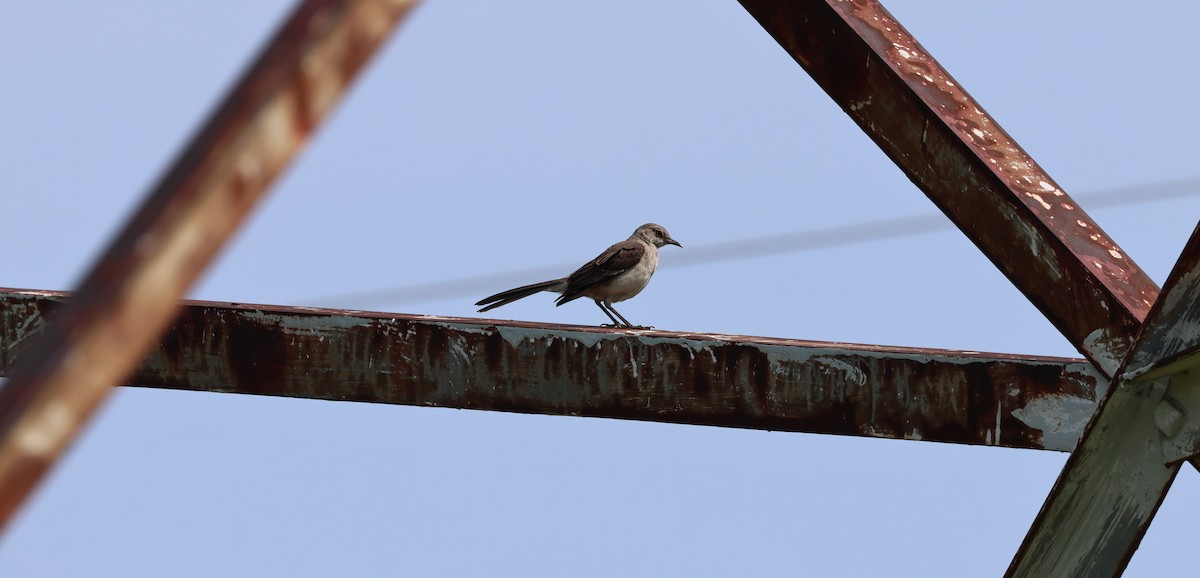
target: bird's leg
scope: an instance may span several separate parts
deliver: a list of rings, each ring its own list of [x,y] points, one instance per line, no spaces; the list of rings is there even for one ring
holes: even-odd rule
[[[652,327],[644,326],[636,326],[632,324],[626,319],[615,309],[611,303],[605,302],[604,305],[623,322],[625,327],[630,328],[648,329]]]
[[[595,300],[595,302],[600,309],[609,317],[612,322],[611,327],[621,327],[622,325],[602,304],[600,300]],[[606,326],[605,324],[601,326]]]

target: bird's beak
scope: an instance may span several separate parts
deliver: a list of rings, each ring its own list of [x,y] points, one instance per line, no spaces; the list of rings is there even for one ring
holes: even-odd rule
[[[664,244],[671,244],[676,246],[682,248],[682,245],[677,241],[672,238],[668,237],[664,242]]]

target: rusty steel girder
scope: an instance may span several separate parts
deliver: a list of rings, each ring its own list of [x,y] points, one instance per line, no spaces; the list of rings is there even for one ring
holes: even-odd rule
[[[1195,455],[1194,447],[1178,448],[1173,441],[1190,422],[1193,433],[1200,420],[1191,407],[1174,403],[1170,391],[1176,398],[1195,400],[1200,386],[1198,371],[1200,340],[1200,228],[1196,229],[1176,264],[1116,384],[1066,465],[1006,574],[1013,577],[1070,576],[1119,576],[1130,560],[1180,468],[1182,459]]]
[[[156,348],[126,383],[134,385],[207,391],[561,415],[570,415],[1070,451],[1108,382],[1084,360],[814,342],[769,338],[634,330],[286,307],[189,302]],[[0,290],[0,372],[62,305],[66,294],[40,291]]]
[[[876,0],[740,0],[744,6],[874,141],[1104,375],[1115,378],[1126,368],[1145,372],[1193,359],[1196,314],[1189,308],[1200,296],[1190,289],[1198,257],[1193,240],[1172,277],[1172,292],[1160,302],[1156,285],[1127,256]],[[1126,373],[1100,398],[1100,407],[1011,565],[1009,576],[1114,576],[1122,573],[1178,469],[1178,461],[1163,464],[1168,447],[1173,457],[1189,455],[1192,432],[1179,439],[1184,407],[1200,407],[1197,381],[1182,372],[1166,378]],[[1169,387],[1187,387],[1168,408]],[[1153,305],[1156,321],[1142,327]]]
[[[876,1],[864,0],[738,0],[829,95],[1030,300],[1079,351],[1111,378],[1128,352],[1138,329],[1157,294],[1157,286],[899,23]]]
[[[207,266],[213,256],[337,102],[353,78],[416,1],[412,0],[305,0],[292,14],[88,273],[71,302],[23,354],[0,393],[0,529],[103,400],[110,386],[133,370],[176,313],[179,298]]]
[[[277,307],[192,303],[131,381],[160,387],[616,418],[1066,450],[1081,440],[1008,572],[1014,576],[1121,574],[1184,458],[1194,456],[1200,428],[1182,425],[1200,405],[1195,302],[1200,301],[1200,241],[1195,234],[1159,302],[1157,287],[877,1],[865,0],[739,0],[888,155],[1090,361],[837,344],[750,337],[594,328]],[[63,294],[7,291],[0,321],[0,367],[13,378],[0,392],[0,520],[2,525],[104,396],[107,386],[132,370],[176,309],[178,298],[340,95],[353,75],[413,3],[407,0],[307,0],[298,10],[65,306]]]

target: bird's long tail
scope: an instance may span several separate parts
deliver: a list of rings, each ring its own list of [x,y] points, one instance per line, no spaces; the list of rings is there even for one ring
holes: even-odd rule
[[[483,307],[478,312],[485,312],[542,291],[555,291],[560,292],[565,288],[566,278],[561,278],[515,288],[492,295],[481,300],[474,305]]]

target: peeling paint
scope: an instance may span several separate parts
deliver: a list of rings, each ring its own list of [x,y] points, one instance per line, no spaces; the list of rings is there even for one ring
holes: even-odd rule
[[[1104,382],[1085,361],[713,334],[610,330],[556,325],[338,311],[265,306],[224,306],[194,302],[186,306],[133,382],[158,387],[337,400],[631,419],[747,428],[1040,448],[1042,433],[1003,416],[1029,402],[1049,394],[1089,397]],[[0,294],[0,333],[9,344],[20,327],[38,327],[41,311],[55,307],[63,298]]]
[[[1200,235],[1194,234],[1176,264],[1167,283],[1167,290],[1161,297],[1161,306],[1143,334],[1139,350],[1127,369],[1127,376],[1141,375],[1165,365],[1180,365],[1200,352],[1200,281]]]
[[[1093,353],[1093,361],[1108,375],[1113,375],[1119,367],[1123,359],[1123,353],[1129,348],[1124,336],[1114,335],[1108,328],[1100,328],[1089,334],[1083,341],[1083,346]]]
[[[1036,200],[1042,207],[1043,209],[1048,210],[1052,209],[1054,206],[1047,202],[1037,193],[1027,192],[1025,195]]]
[[[832,370],[841,373],[840,379],[857,386],[861,386],[867,383],[867,378],[864,372],[858,368],[844,361],[830,357],[819,356],[811,358],[810,360],[818,366],[822,367],[822,371],[828,373]]]
[[[742,5],[801,65],[929,198],[937,204],[1065,336],[1090,359],[1101,353],[1089,351],[1083,339],[1098,329],[1125,334],[1126,339],[1113,341],[1118,347],[1127,346],[1157,293],[1155,283],[1128,258],[1115,258],[1110,249],[1124,254],[1030,156],[878,2],[836,2],[741,0]],[[872,98],[869,108],[857,105]]]
[[[1030,400],[1028,404],[1012,411],[1011,415],[1032,428],[1042,432],[1042,443],[1046,448],[1058,451],[1069,452],[1073,449],[1082,435],[1084,428],[1097,407],[1097,400],[1073,396],[1052,394]]]
[[[695,353],[707,352],[716,347],[730,343],[735,343],[738,336],[726,336],[725,340],[716,339],[713,335],[693,336],[687,339],[676,337],[657,337],[649,335],[642,335],[636,339],[641,343],[648,346],[654,346],[667,344],[685,347]],[[703,337],[703,339],[698,339],[695,337]]]

